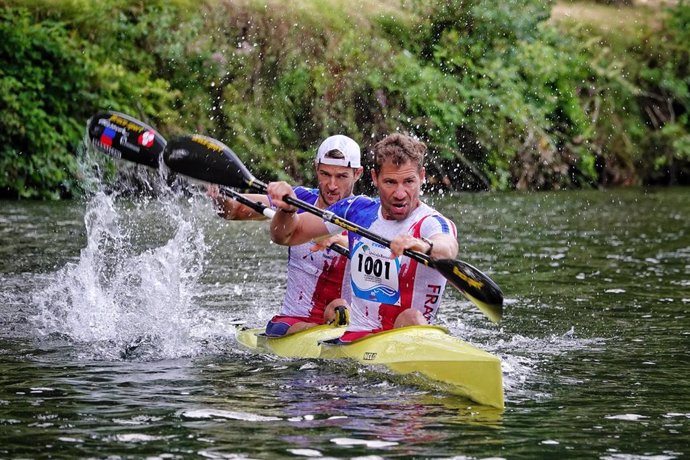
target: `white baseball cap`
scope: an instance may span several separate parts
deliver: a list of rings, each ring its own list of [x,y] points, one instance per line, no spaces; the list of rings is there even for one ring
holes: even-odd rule
[[[327,138],[322,142],[318,149],[315,162],[330,165],[343,166],[353,168],[361,168],[361,154],[359,145],[352,139],[343,135],[335,135]]]

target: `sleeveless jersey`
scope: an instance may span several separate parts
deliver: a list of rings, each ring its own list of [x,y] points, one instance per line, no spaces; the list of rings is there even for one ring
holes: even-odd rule
[[[439,307],[446,280],[439,272],[405,256],[392,259],[390,249],[380,244],[350,232],[349,239],[352,298],[348,332],[385,330],[393,328],[394,321],[403,309],[413,308],[421,312],[431,324]],[[458,237],[455,224],[427,205],[422,203],[403,221],[387,220],[382,217],[380,200],[362,196],[342,200],[327,209],[337,215],[390,240],[403,233],[407,233],[415,237],[429,238],[438,233],[443,233]],[[339,226],[326,222],[329,231],[338,232]]]
[[[341,297],[350,302],[350,288],[349,283],[345,276],[348,262],[347,258],[330,249],[313,252],[309,250],[313,245],[312,241],[304,244],[288,247],[288,254],[287,287],[279,316],[309,318],[309,322],[322,323],[325,306],[334,299]],[[318,189],[310,189],[302,187],[294,187],[298,199],[314,205],[318,198]]]

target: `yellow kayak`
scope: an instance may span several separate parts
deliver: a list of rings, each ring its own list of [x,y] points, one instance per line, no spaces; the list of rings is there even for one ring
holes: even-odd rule
[[[447,329],[437,326],[408,326],[370,335],[345,345],[322,343],[320,358],[335,359],[349,358],[366,365],[384,365],[393,371],[403,374],[417,373],[431,380],[446,384],[449,391],[466,397],[481,404],[503,409],[504,404],[501,363],[500,358],[449,335]]]
[[[503,409],[504,404],[501,363],[499,358],[450,335],[446,329],[438,326],[413,326],[395,329],[370,335],[347,344],[331,344],[322,342],[337,338],[345,331],[345,327],[322,325],[282,337],[268,337],[263,334],[264,329],[238,329],[236,335],[238,342],[253,351],[272,353],[281,357],[339,359],[352,359],[366,365],[382,365],[397,373],[404,374],[416,373],[436,382],[440,382],[451,392],[465,397],[481,404]]]

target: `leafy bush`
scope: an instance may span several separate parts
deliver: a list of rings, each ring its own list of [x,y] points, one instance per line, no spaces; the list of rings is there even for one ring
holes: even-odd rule
[[[542,23],[549,15],[543,1],[519,0],[501,3],[476,0],[472,1],[448,1],[418,5],[423,21],[414,27],[421,31],[420,46],[409,43],[415,54],[401,53],[392,68],[393,74],[380,78],[388,95],[399,96],[400,111],[408,118],[407,129],[418,133],[429,142],[436,154],[432,159],[440,181],[447,183],[449,174],[463,173],[464,183],[455,183],[453,187],[484,188],[559,188],[589,184],[596,180],[594,155],[584,143],[591,130],[585,110],[579,99],[580,86],[591,74],[582,56],[572,50],[573,44]],[[383,25],[402,42],[407,42],[406,35],[388,21]],[[574,147],[573,138],[579,138],[580,147]]]
[[[74,140],[80,137],[83,124],[75,120],[84,115],[82,94],[94,69],[84,58],[74,40],[69,37],[61,23],[50,21],[34,24],[26,10],[5,10],[0,13],[0,35],[3,39],[0,43],[0,170],[4,172],[0,177],[0,189],[5,196],[56,198],[71,191],[76,164],[73,156],[68,153],[75,149]]]
[[[171,106],[179,93],[172,91],[165,80],[153,78],[148,67],[132,70],[102,58],[109,52],[70,34],[65,23],[48,19],[37,22],[28,10],[7,8],[0,13],[0,35],[4,37],[0,45],[0,172],[0,196],[30,198],[57,198],[70,196],[78,190],[78,174],[75,158],[77,147],[84,134],[86,119],[98,110],[113,109],[148,118],[158,119],[175,118]]]
[[[670,11],[661,29],[650,36],[646,46],[637,55],[645,65],[639,69],[640,102],[645,121],[653,133],[643,139],[643,147],[649,154],[644,157],[641,163],[648,182],[674,184],[679,182],[690,183],[690,47],[690,6],[682,1],[677,7]]]
[[[365,153],[370,145],[392,130],[416,134],[430,146],[428,174],[434,185],[454,189],[550,189],[639,183],[638,174],[648,183],[683,181],[690,169],[688,52],[690,8],[681,1],[655,30],[640,28],[631,36],[549,22],[550,3],[537,0],[450,0],[405,2],[395,14],[349,11],[348,1],[312,0],[292,9],[277,1],[176,2],[120,0],[111,2],[15,0],[0,12],[0,190],[1,196],[56,198],[79,191],[74,152],[83,135],[86,118],[98,111],[111,108],[145,120],[167,136],[194,131],[215,137],[232,147],[255,174],[265,180],[280,178],[301,182],[312,181],[311,160],[319,140],[338,131],[359,140]],[[383,7],[373,1],[370,10]]]

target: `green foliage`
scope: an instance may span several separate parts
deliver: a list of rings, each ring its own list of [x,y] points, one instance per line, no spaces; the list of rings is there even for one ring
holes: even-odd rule
[[[538,0],[450,0],[406,2],[397,15],[349,11],[346,1],[312,0],[287,9],[279,2],[177,2],[120,0],[109,2],[19,0],[6,3],[0,17],[0,191],[3,196],[55,198],[77,193],[79,181],[74,152],[83,135],[86,118],[98,111],[113,108],[149,122],[167,136],[194,131],[218,138],[233,148],[255,174],[265,180],[281,178],[303,183],[313,179],[311,163],[314,150],[323,137],[340,131],[361,142],[363,150],[392,130],[414,133],[430,146],[428,173],[431,182],[455,189],[553,189],[636,182],[638,172],[648,182],[677,179],[690,169],[689,78],[690,8],[681,1],[654,31],[641,28],[629,36],[601,33],[570,23],[556,27],[548,21],[551,3]]]
[[[641,57],[645,65],[640,69],[639,78],[644,111],[647,123],[654,129],[653,136],[645,140],[645,147],[654,152],[641,162],[650,170],[646,174],[651,182],[677,182],[678,169],[683,169],[686,174],[690,173],[690,52],[688,45],[690,41],[690,6],[683,2],[669,13],[662,29],[650,37],[648,47],[642,49]]]
[[[0,45],[0,172],[0,195],[30,198],[58,198],[71,195],[78,190],[78,172],[75,159],[76,148],[84,134],[85,122],[94,112],[108,108],[149,118],[162,119],[174,117],[171,107],[179,93],[172,91],[166,81],[152,77],[149,65],[136,70],[131,70],[113,61],[103,59],[107,51],[70,34],[66,23],[48,19],[37,22],[27,9],[4,9],[0,15],[0,35],[4,38]]]
[[[580,96],[581,86],[591,75],[591,70],[573,43],[542,24],[549,12],[543,2],[530,0],[501,3],[478,1],[446,1],[418,7],[428,15],[417,27],[423,31],[421,43],[426,44],[415,51],[419,54],[398,58],[405,64],[392,68],[403,73],[386,80],[404,95],[401,99],[402,114],[412,116],[414,130],[429,141],[443,163],[436,168],[441,175],[447,175],[446,170],[462,170],[470,187],[512,188],[560,188],[588,184],[596,180],[594,153],[586,147],[593,130]],[[388,24],[386,30],[396,30]],[[391,87],[386,92],[395,94]]]
[[[82,125],[73,118],[75,114],[83,116],[82,100],[77,96],[82,93],[93,70],[59,23],[48,21],[38,25],[33,23],[26,11],[3,10],[0,14],[0,35],[3,39],[0,43],[0,172],[0,189],[3,195],[15,194],[20,197],[36,197],[55,198],[70,191],[73,186],[70,179],[75,170],[75,159],[67,153],[74,149],[73,141],[79,138]]]

